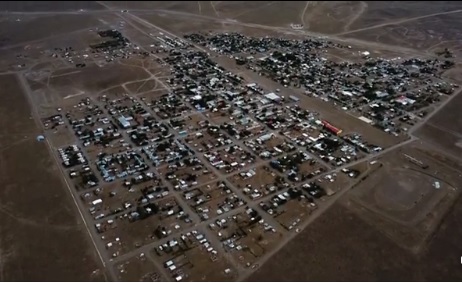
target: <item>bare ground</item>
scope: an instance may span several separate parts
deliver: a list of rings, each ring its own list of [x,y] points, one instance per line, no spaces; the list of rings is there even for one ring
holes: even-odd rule
[[[271,260],[250,277],[249,281],[362,281],[460,281],[462,277],[462,271],[460,267],[460,257],[462,249],[458,239],[462,234],[462,224],[458,220],[462,214],[462,200],[460,197],[442,224],[426,250],[418,255],[414,255],[400,248],[380,232],[367,224],[357,216],[339,203],[319,218],[274,256],[275,260]]]
[[[0,232],[0,281],[102,281],[106,278],[83,224],[60,176],[60,172],[50,155],[46,143],[38,143],[35,138],[39,132],[30,116],[29,106],[14,76],[10,75],[0,77],[5,92],[0,107],[2,125],[0,135],[0,184],[2,188],[0,195],[0,213],[1,217]]]

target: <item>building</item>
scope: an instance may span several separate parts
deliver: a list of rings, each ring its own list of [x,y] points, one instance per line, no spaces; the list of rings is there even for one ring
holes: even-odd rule
[[[130,127],[130,122],[125,118],[127,117],[121,116],[118,119],[118,121],[121,127],[123,127],[125,129],[129,127]]]
[[[363,116],[359,116],[361,117],[358,117],[358,119],[369,124],[373,124],[373,121],[372,120],[367,118]]]
[[[342,130],[337,128],[331,124],[327,121],[323,120],[322,123],[323,124],[325,128],[331,132],[336,135],[340,135],[342,132]]]
[[[277,95],[274,93],[269,93],[265,95],[265,98],[269,99],[271,101],[275,102],[279,102],[281,101],[281,97]]]
[[[300,100],[298,97],[292,95],[288,97],[292,100],[292,101],[297,102]]]

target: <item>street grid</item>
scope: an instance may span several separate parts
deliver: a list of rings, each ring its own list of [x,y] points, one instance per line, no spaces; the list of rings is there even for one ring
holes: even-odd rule
[[[116,265],[128,259],[143,253],[155,264],[161,274],[167,279],[171,279],[157,259],[152,257],[151,252],[154,247],[189,231],[198,230],[204,233],[221,254],[226,254],[219,239],[208,229],[208,225],[217,219],[233,215],[244,211],[246,207],[240,207],[205,221],[201,221],[198,216],[185,201],[180,192],[176,191],[163,175],[159,174],[157,168],[151,168],[170,189],[169,191],[180,205],[192,218],[193,226],[128,252],[113,259],[109,253],[95,228],[94,224],[102,221],[96,221],[86,212],[86,208],[78,196],[82,193],[91,191],[91,189],[76,191],[73,187],[66,171],[60,164],[57,149],[47,138],[46,142],[53,157],[60,168],[63,178],[89,234],[102,263],[107,269],[112,280],[117,281]],[[260,266],[288,242],[295,237],[296,233],[287,231],[272,217],[265,212],[258,204],[263,201],[269,200],[275,195],[271,194],[253,201],[228,179],[239,171],[228,174],[224,174],[209,164],[203,153],[193,150],[195,156],[201,160],[218,178],[208,182],[199,184],[195,187],[222,181],[240,198],[246,201],[246,205],[258,211],[265,221],[270,224],[283,234],[283,241],[257,261]],[[333,168],[315,155],[311,155],[319,162],[329,168],[327,172],[305,181],[307,183],[322,177],[362,163],[374,160],[383,155],[418,140],[414,133],[418,128],[424,124],[457,95],[455,94],[434,108],[432,112],[422,119],[408,131],[409,139],[387,148],[380,152],[369,154],[365,157],[339,167]],[[179,37],[130,13],[119,13],[103,3],[98,2],[116,14],[127,23],[150,38],[154,38],[134,24],[134,22],[147,28],[157,30],[170,35],[175,38]],[[335,203],[338,199],[348,191],[349,187],[342,190],[322,203],[318,203],[318,208],[298,229],[303,229]],[[126,82],[122,86],[130,96],[142,105],[145,111],[149,113],[160,122],[166,122],[171,119],[162,119],[158,116],[138,97],[144,93],[135,93],[129,90],[125,85],[132,82]],[[29,84],[22,73],[16,73],[27,96],[33,106],[32,91]],[[166,84],[157,76],[148,69],[143,67],[150,76],[148,79],[153,79],[168,91],[172,89]],[[258,158],[251,166],[256,168],[268,164],[277,157],[265,160]],[[246,279],[254,270],[242,269],[238,270],[239,274],[238,281]],[[229,135],[233,143],[245,149],[250,151],[243,141]],[[203,111],[192,111],[189,115],[199,114],[205,120],[211,121]],[[85,156],[89,157],[80,139],[75,139],[75,143],[84,151]],[[35,120],[40,122],[41,118],[36,107],[32,107]],[[89,165],[94,173],[98,171],[91,159]],[[269,133],[277,134],[277,130],[271,130],[264,123],[263,125]],[[129,137],[125,131],[120,131],[124,139],[130,141]],[[228,257],[234,267],[238,268],[238,264],[233,261],[232,257]],[[73,135],[72,126],[66,121],[68,130]],[[183,139],[176,130],[174,139]],[[201,46],[193,45],[196,49],[206,52]],[[127,212],[121,212],[110,217],[116,217]],[[95,104],[102,106],[100,102],[92,99]],[[132,150],[138,150],[142,147],[133,147]],[[135,44],[136,40],[127,36]],[[305,150],[297,145],[297,150]],[[44,124],[37,122],[42,129]],[[93,13],[109,12],[105,11],[96,11]],[[221,149],[227,146],[222,146],[213,150]],[[104,188],[104,184],[99,186]]]

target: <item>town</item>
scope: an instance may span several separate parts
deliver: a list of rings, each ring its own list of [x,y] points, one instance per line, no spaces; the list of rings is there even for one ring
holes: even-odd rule
[[[58,49],[49,56],[65,58],[72,65],[82,58],[74,68],[87,69],[88,60],[100,60],[101,66],[135,58],[150,61],[164,76],[110,88],[97,94],[72,96],[42,118],[46,139],[68,134],[71,141],[57,148],[57,155],[68,180],[92,222],[91,226],[120,280],[139,280],[133,270],[143,270],[143,281],[239,281],[255,269],[288,238],[300,232],[311,216],[326,207],[334,196],[365,178],[372,171],[373,157],[411,138],[407,132],[437,105],[448,99],[460,86],[447,82],[441,77],[441,72],[451,67],[450,60],[385,58],[374,57],[367,51],[358,51],[349,46],[322,39],[287,39],[280,37],[254,37],[236,33],[190,33],[181,38],[152,30],[149,48],[137,45],[120,30],[97,30],[102,42],[91,46],[91,54],[82,54],[73,49]],[[354,60],[339,62],[330,55],[335,52],[349,53]],[[139,91],[151,83],[157,87],[154,91]],[[324,107],[315,107],[305,101],[312,101]],[[336,112],[327,112],[325,107],[332,107]]]

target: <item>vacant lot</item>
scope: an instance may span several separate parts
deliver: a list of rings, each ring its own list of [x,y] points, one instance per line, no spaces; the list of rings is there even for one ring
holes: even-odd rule
[[[456,188],[462,181],[460,174],[460,165],[436,152],[427,150],[421,142],[417,142],[386,155],[379,160],[380,164],[375,164],[371,170],[371,174],[364,176],[349,194],[348,207],[351,211],[355,211],[365,221],[385,234],[398,245],[415,253],[419,253],[426,243],[432,236],[459,194]],[[414,163],[407,159],[404,154],[414,158]],[[423,168],[417,165],[418,161],[423,164]]]
[[[239,1],[205,1],[187,2],[183,1],[155,2],[130,1],[121,2],[110,1],[109,6],[128,9],[152,9],[156,12],[164,12],[178,16],[194,16],[188,18],[187,24],[181,21],[176,23],[185,27],[197,24],[197,20],[202,19],[219,20],[228,19],[247,24],[257,24],[272,27],[288,27],[291,23],[304,25],[305,30],[330,34],[357,30],[378,25],[391,24],[404,20],[439,13],[461,9],[462,3],[453,1],[427,2],[423,5],[417,1],[404,2],[394,1],[383,2],[363,1],[337,1],[333,2],[317,1],[302,2],[298,1],[251,1],[247,2]],[[182,29],[173,28],[168,30],[177,31]]]
[[[241,12],[233,16],[233,18],[243,22],[254,23],[265,25],[276,26],[283,26],[288,27],[292,23],[296,24],[300,23],[300,14],[303,11],[305,4],[304,2],[296,1],[276,1],[272,2],[258,2],[260,6],[253,9],[249,9],[241,3]]]
[[[411,281],[430,281],[434,280],[451,281],[458,281],[462,279],[462,271],[460,267],[460,256],[462,252],[462,246],[459,239],[462,234],[462,225],[459,220],[462,215],[462,199],[459,199],[451,212],[449,213],[425,252],[418,255],[413,255],[398,247],[385,236],[361,220],[353,213],[338,203],[324,214],[274,256],[285,260],[270,260],[250,277],[249,281],[331,281],[335,280],[354,281],[392,281],[396,280]]]
[[[438,13],[460,9],[462,8],[462,3],[455,1],[430,1],[422,5],[422,2],[416,1],[408,1],[404,2],[400,1],[388,1],[384,2],[378,1],[365,1],[367,6],[363,13],[358,18],[355,22],[351,24],[350,30],[353,30],[400,20],[423,16],[431,14]]]
[[[149,74],[146,71],[139,67],[125,65],[114,63],[100,67],[96,65],[91,65],[79,70],[73,69],[69,69],[68,75],[64,75],[52,77],[49,81],[50,88],[61,92],[64,96],[71,95],[77,92],[82,91],[88,94],[95,94],[108,88],[116,86],[126,82],[135,81],[148,78]]]
[[[94,1],[78,1],[66,2],[44,1],[2,1],[0,4],[0,10],[5,11],[31,12],[42,11],[73,11],[82,9],[89,10],[99,10],[104,8]]]
[[[382,43],[405,47],[413,48],[421,50],[440,51],[447,47],[457,55],[460,55],[460,42],[462,39],[462,33],[458,27],[461,22],[461,13],[453,13],[418,19],[413,21],[399,22],[383,26],[378,26],[375,28],[360,30],[357,32],[349,33],[347,36],[374,42]]]
[[[142,254],[138,256],[130,258],[130,259],[121,263],[116,266],[118,273],[118,280],[126,282],[137,282],[135,281],[147,282],[166,281],[151,259]]]
[[[462,120],[460,117],[460,110],[462,107],[462,96],[459,92],[456,97],[449,103],[438,113],[434,116],[423,126],[416,132],[416,135],[426,141],[434,145],[439,149],[442,150],[448,154],[457,157],[455,158],[462,156]]]
[[[125,9],[161,9],[179,11],[193,13],[199,13],[199,7],[197,2],[183,1],[153,1],[149,2],[145,1],[126,1],[122,2],[118,1],[106,1],[105,3],[110,7]]]
[[[19,44],[26,44],[30,41],[38,40],[59,35],[65,35],[71,32],[84,29],[88,29],[101,24],[96,17],[87,14],[77,15],[67,15],[37,16],[23,15],[11,16],[2,21],[2,28],[0,31],[0,48],[7,46]]]
[[[80,281],[97,280],[106,280],[99,261],[69,194],[60,177],[60,172],[49,154],[46,143],[39,143],[34,139],[39,132],[30,116],[31,111],[16,78],[9,75],[0,77],[0,82],[5,92],[0,105],[0,118],[1,122],[0,137],[0,185],[2,189],[0,193],[0,213],[1,217],[0,232],[1,281],[63,281],[76,280]]]

